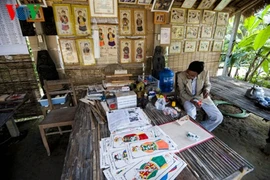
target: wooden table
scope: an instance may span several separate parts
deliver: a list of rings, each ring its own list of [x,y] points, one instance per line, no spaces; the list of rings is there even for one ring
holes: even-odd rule
[[[243,81],[237,80],[230,77],[220,76],[216,76],[218,77],[211,77],[211,86],[212,84],[211,90],[211,94],[218,96],[233,104],[250,112],[265,119],[266,120],[270,121],[270,110],[263,109],[255,105],[255,104],[252,100],[245,97],[245,95],[246,91],[252,87],[254,85]],[[264,88],[265,96],[269,96],[270,98],[270,89]]]
[[[21,99],[14,101],[10,101],[0,102],[0,127],[6,124],[8,129],[11,136],[12,137],[18,137],[20,134],[19,130],[14,120],[13,116],[17,109],[19,109],[28,99],[28,95],[26,94],[23,99]]]
[[[99,151],[99,139],[110,136],[107,124],[98,124],[98,122],[93,115],[91,107],[87,104],[79,102],[75,117],[75,121],[72,132],[70,136],[69,144],[67,150],[63,169],[61,179],[64,180],[90,179],[99,180],[105,179],[100,168],[99,159],[100,156]],[[227,178],[231,179],[235,175],[239,175],[240,173],[239,169],[243,167],[248,171],[244,173],[252,171],[254,167],[242,157],[216,137],[208,141],[202,143],[177,154],[189,165],[180,173],[177,179],[222,179]],[[158,125],[175,120],[167,116],[166,116],[160,111],[148,108],[144,111],[149,117],[154,125]],[[153,117],[153,113],[160,118]]]

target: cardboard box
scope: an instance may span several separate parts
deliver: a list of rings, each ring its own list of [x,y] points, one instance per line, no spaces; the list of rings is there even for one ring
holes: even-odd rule
[[[115,93],[117,102],[117,108],[120,109],[133,107],[137,107],[137,96],[135,92],[133,91],[129,91],[127,92],[117,92]]]

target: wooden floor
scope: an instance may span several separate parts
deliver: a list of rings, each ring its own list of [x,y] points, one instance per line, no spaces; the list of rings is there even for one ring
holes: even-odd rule
[[[237,106],[242,108],[269,121],[270,121],[270,111],[268,110],[263,109],[257,106],[254,101],[245,97],[245,94],[248,88],[249,89],[254,85],[243,81],[241,81],[228,77],[218,76],[216,77],[211,77],[211,82],[212,86],[211,90],[211,94],[220,97],[225,100],[232,103]],[[265,96],[269,96],[270,98],[270,89],[264,88]]]

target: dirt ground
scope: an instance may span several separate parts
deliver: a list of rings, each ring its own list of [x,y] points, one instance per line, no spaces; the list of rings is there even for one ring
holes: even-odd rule
[[[11,139],[5,142],[9,135],[5,127],[0,132],[0,169],[1,179],[9,180],[60,180],[65,154],[68,143],[69,134],[49,136],[48,140],[51,148],[51,155],[49,158],[47,155],[39,134],[38,125],[41,119],[34,120],[20,123],[17,124],[20,130],[26,136],[22,136],[21,139]],[[264,146],[270,124],[261,120],[262,119],[252,114],[247,118],[243,119],[239,119],[228,117],[224,117],[224,121],[218,128],[213,131],[214,134],[242,156],[252,164],[255,166],[255,170],[243,177],[244,180],[254,180],[258,179],[262,180],[266,180],[270,179],[270,156],[265,155],[261,150]],[[227,112],[238,110],[226,108]]]

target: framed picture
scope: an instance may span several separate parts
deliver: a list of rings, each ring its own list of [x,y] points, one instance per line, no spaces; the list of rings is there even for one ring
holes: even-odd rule
[[[170,45],[170,48],[169,53],[172,54],[177,54],[181,53],[181,42],[179,41],[172,41]]]
[[[71,14],[71,6],[68,4],[53,4],[54,17],[56,26],[57,34],[60,36],[65,36],[74,35],[73,22],[73,20]]]
[[[197,9],[209,9],[213,4],[216,0],[202,0]]]
[[[229,13],[222,12],[218,12],[217,23],[217,25],[227,25],[229,17]]]
[[[135,50],[134,57],[135,58],[133,58],[135,62],[143,62],[145,57],[145,51],[146,47],[145,49],[146,44],[144,39],[137,39],[139,40],[134,40],[134,47],[133,49]]]
[[[90,35],[91,33],[91,21],[90,17],[89,6],[77,5],[72,5],[72,9],[73,15],[75,19],[74,18],[75,29],[75,33],[77,36],[81,36]]]
[[[20,6],[24,6],[25,4],[25,6],[29,4],[38,5],[42,6],[43,7],[47,7],[46,1],[44,0],[17,0],[17,1]]]
[[[76,44],[74,39],[59,39],[60,49],[61,47],[62,58],[65,65],[79,65],[79,62],[76,48]]]
[[[212,51],[222,51],[222,49],[223,41],[214,41],[213,44]]]
[[[147,5],[151,4],[152,0],[138,0],[137,4],[140,5]]]
[[[183,39],[184,37],[184,26],[177,26],[173,25],[172,28],[172,39]]]
[[[209,51],[210,41],[205,40],[201,40],[199,44],[199,48],[198,51],[203,52]]]
[[[197,0],[185,0],[181,7],[184,8],[192,8],[196,1]]]
[[[120,63],[128,63],[132,62],[132,56],[131,52],[132,48],[132,40],[128,39],[120,39]]]
[[[197,26],[187,26],[186,37],[187,38],[197,38],[198,36],[198,31],[199,27]]]
[[[195,52],[196,51],[196,47],[197,43],[196,41],[185,41],[184,53],[185,52]]]
[[[78,48],[79,58],[82,65],[92,65],[96,64],[94,53],[94,49],[93,40],[91,39],[77,39],[76,42]]]
[[[118,0],[118,3],[121,4],[136,4],[137,2],[137,0]]]
[[[106,24],[102,25],[103,24],[98,24],[99,36],[99,43],[100,53],[100,57],[101,58],[97,59],[97,64],[108,64],[117,63],[118,51],[118,37],[117,32],[118,26],[116,25],[110,25]]]
[[[170,44],[171,34],[171,28],[167,26],[163,26],[165,27],[161,27],[160,36],[160,44]]]
[[[122,35],[132,35],[132,11],[131,9],[123,8],[119,8],[119,34]]]
[[[154,24],[166,24],[167,13],[163,12],[154,12]]]
[[[118,17],[118,1],[116,0],[89,0],[90,9],[91,13],[91,17]]]
[[[214,11],[204,10],[203,14],[202,23],[205,24],[212,24],[210,25],[214,24],[215,20],[215,12]]]
[[[216,6],[214,10],[216,11],[220,11],[224,9],[232,0],[221,0],[219,4]]]
[[[146,10],[140,9],[135,9],[133,10],[134,24],[133,22],[134,26],[134,31],[133,35],[145,35],[146,33]]]
[[[170,19],[171,23],[181,23],[181,24],[185,23],[185,15],[186,17],[185,11],[186,13],[185,9],[177,8],[172,8],[171,10],[171,14]]]
[[[154,0],[151,10],[153,12],[169,12],[173,4],[174,0]]]
[[[216,28],[214,36],[215,39],[223,39],[225,35],[226,31],[226,26],[216,26]]]
[[[199,24],[200,22],[201,11],[199,10],[188,10],[188,12],[187,23],[192,24]]]
[[[40,7],[37,12],[36,15],[36,17],[34,18],[31,17],[31,13],[29,13],[29,16],[27,20],[25,21],[30,22],[44,22],[45,20],[43,11],[42,7]],[[36,8],[36,7],[37,6],[33,7]],[[27,9],[28,11],[28,8]]]
[[[202,26],[201,31],[201,38],[211,38],[212,37],[213,27],[211,26]]]

